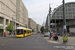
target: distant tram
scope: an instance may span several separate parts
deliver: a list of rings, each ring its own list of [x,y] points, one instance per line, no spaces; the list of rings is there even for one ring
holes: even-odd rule
[[[21,27],[17,27],[16,32],[17,30],[16,37],[25,37],[31,35],[32,35],[32,30],[27,28]]]

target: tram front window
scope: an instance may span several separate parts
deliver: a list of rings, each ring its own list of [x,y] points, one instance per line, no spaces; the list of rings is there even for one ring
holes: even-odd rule
[[[21,29],[17,29],[17,33],[18,35],[23,34],[23,31]]]

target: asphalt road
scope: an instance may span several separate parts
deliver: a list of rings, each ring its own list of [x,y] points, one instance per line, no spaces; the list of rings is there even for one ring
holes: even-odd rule
[[[21,38],[12,37],[6,38],[0,38],[0,50],[75,50],[73,49],[68,49],[68,48],[67,44],[66,46],[65,45],[57,44],[53,44],[46,41],[42,35],[38,34],[34,35],[32,35],[27,37]],[[66,48],[64,48],[65,46]],[[70,47],[70,46],[69,45],[69,47]]]

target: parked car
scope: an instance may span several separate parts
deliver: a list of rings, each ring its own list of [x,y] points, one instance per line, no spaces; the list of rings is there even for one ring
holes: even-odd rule
[[[48,33],[46,33],[48,32],[44,33],[44,37],[48,37]]]

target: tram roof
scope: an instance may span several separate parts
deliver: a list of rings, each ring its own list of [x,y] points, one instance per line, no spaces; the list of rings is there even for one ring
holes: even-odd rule
[[[33,30],[28,28],[27,28],[29,30]]]
[[[28,28],[23,27],[17,27],[17,29],[24,29],[33,30]]]
[[[17,27],[17,29],[25,29],[27,28],[21,27]]]

